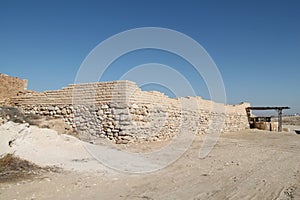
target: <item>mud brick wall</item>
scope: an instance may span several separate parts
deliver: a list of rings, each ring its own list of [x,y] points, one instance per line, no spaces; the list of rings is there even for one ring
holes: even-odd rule
[[[27,88],[28,81],[27,80],[23,80],[18,78],[9,76],[4,74],[0,74],[0,105],[4,104],[6,100],[10,99],[9,98],[17,96],[20,92],[24,92]]]
[[[90,83],[84,84],[70,85],[60,90],[40,92],[29,92],[11,99],[14,105],[23,109],[25,113],[56,117],[62,118],[71,127],[78,131],[83,138],[87,140],[91,140],[98,137],[107,138],[117,143],[124,143],[140,141],[151,141],[162,140],[173,137],[184,127],[187,131],[192,131],[198,134],[204,134],[213,128],[213,123],[220,119],[224,119],[223,132],[234,131],[249,128],[248,120],[245,109],[249,104],[245,103],[237,105],[225,105],[223,112],[215,111],[213,108],[222,106],[211,101],[201,99],[200,97],[170,98],[159,92],[151,91],[142,91],[134,82],[128,81],[115,81],[113,82]]]

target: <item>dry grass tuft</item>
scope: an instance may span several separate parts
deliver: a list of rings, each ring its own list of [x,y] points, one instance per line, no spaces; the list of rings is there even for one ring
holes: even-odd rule
[[[26,160],[24,160],[12,154],[6,154],[0,158],[0,182],[11,182],[35,176],[40,175],[45,172],[54,171],[52,172],[56,172],[59,170],[56,168],[49,168],[51,167],[44,168],[40,167],[37,165]]]

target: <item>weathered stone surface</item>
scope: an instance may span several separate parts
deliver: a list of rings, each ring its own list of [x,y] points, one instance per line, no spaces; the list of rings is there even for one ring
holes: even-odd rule
[[[0,73],[0,104],[10,103],[10,98],[18,96],[18,95],[23,93],[26,91],[28,82],[27,80],[23,80],[15,77],[13,77],[3,74]]]
[[[249,128],[248,120],[244,109],[250,105],[246,103],[235,105],[224,105],[201,99],[200,97],[192,97],[172,99],[159,92],[151,92],[141,91],[134,82],[126,81],[116,81],[114,82],[92,83],[85,84],[71,85],[61,90],[29,93],[16,97],[11,98],[11,102],[16,106],[21,107],[25,113],[32,113],[41,115],[62,118],[72,128],[80,132],[80,134],[90,135],[107,138],[118,143],[125,143],[139,141],[152,141],[168,139],[177,135],[180,130],[184,130],[183,127],[193,131],[197,134],[204,134],[219,128],[218,125],[222,124],[222,132],[234,131]]]

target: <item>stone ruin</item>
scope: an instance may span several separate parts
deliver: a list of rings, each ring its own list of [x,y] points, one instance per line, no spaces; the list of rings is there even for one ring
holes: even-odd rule
[[[111,82],[100,82],[94,83],[72,84],[59,90],[39,92],[25,90],[20,93],[11,96],[6,103],[14,107],[20,108],[26,114],[31,114],[56,118],[61,118],[71,128],[78,132],[82,139],[91,141],[94,138],[106,138],[114,142],[123,144],[128,142],[149,141],[163,140],[174,137],[182,127],[183,125],[197,134],[203,134],[207,133],[217,119],[224,119],[224,123],[221,128],[221,132],[227,132],[236,131],[249,128],[249,123],[245,108],[250,106],[249,103],[243,103],[236,105],[225,105],[216,103],[197,97],[171,98],[157,91],[142,91],[134,82],[128,81],[113,81]],[[225,109],[221,111],[213,109],[220,106]]]
[[[9,98],[14,97],[26,91],[27,89],[28,82],[27,80],[23,80],[18,78],[9,76],[5,74],[1,74],[0,72],[0,105],[4,105],[9,99]]]

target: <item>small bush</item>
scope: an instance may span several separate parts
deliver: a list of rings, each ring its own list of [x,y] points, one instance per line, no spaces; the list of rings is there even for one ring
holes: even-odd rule
[[[53,168],[44,168],[40,167],[35,164],[28,161],[20,158],[16,156],[13,154],[6,154],[0,158],[0,183],[3,182],[10,182],[30,177],[41,174],[42,172],[51,171],[56,171],[59,169]]]

